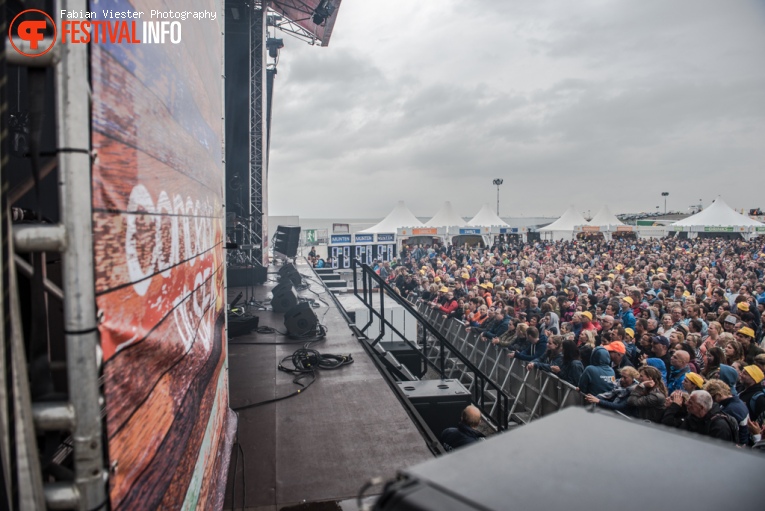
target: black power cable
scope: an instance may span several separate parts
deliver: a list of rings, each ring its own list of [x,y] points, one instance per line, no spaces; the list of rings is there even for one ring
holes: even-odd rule
[[[284,400],[297,395],[304,391],[313,384],[316,380],[318,370],[334,370],[354,362],[351,355],[322,354],[316,350],[305,347],[297,350],[292,354],[282,359],[278,366],[279,370],[295,376],[292,382],[301,387],[292,393],[275,398],[234,408],[231,409],[236,412]],[[284,364],[291,363],[291,367]],[[307,383],[303,382],[308,379]]]

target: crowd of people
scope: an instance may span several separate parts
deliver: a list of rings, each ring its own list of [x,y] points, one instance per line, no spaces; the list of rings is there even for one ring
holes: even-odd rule
[[[765,314],[765,247],[762,240],[684,239],[667,238],[652,240],[538,242],[495,245],[489,248],[448,247],[439,245],[406,247],[395,261],[375,263],[375,271],[410,301],[424,300],[446,317],[462,321],[484,340],[507,349],[507,356],[544,371],[548,371],[577,387],[588,403],[630,416],[703,434],[743,446],[763,448],[762,430],[765,419],[765,351],[763,345]]]

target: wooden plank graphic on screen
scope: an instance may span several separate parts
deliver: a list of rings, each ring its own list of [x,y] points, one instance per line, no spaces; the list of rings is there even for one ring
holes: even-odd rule
[[[93,91],[92,127],[95,158],[93,170],[93,208],[97,303],[103,319],[100,328],[104,360],[104,386],[110,474],[109,492],[112,509],[206,509],[222,507],[226,468],[235,422],[228,406],[225,332],[223,167],[222,162],[222,13],[219,0],[166,0],[162,2],[99,0],[98,8],[119,11],[215,11],[217,20],[182,20],[182,41],[178,44],[91,44],[91,72]]]

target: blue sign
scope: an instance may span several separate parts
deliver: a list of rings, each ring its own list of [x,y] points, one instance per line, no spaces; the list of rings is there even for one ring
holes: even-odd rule
[[[372,234],[355,234],[354,237],[356,243],[373,243],[374,239],[374,235]]]
[[[500,228],[500,234],[517,233],[518,233],[518,228],[514,227],[512,228]]]
[[[342,235],[331,235],[330,242],[332,244],[350,244],[351,242],[351,235],[349,234],[346,234]]]
[[[479,235],[481,234],[481,230],[480,228],[478,229],[459,229],[459,234],[462,235]]]
[[[378,234],[377,237],[377,241],[380,242],[394,242],[395,240],[395,234]]]

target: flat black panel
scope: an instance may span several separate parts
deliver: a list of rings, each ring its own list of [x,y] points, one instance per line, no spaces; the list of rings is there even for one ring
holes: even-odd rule
[[[397,502],[396,507],[383,506],[377,509],[404,509],[443,510],[436,505],[416,507],[423,500],[414,494],[429,495],[433,490],[459,499],[462,504],[457,509],[507,510],[549,510],[553,509],[643,511],[654,509],[691,510],[754,509],[762,509],[761,473],[765,467],[765,456],[723,443],[636,420],[630,421],[609,413],[592,413],[580,408],[570,408],[456,451],[446,456],[420,464],[402,472],[420,488],[407,487],[408,496],[386,497],[385,502]],[[670,475],[668,466],[674,466],[676,470]]]

